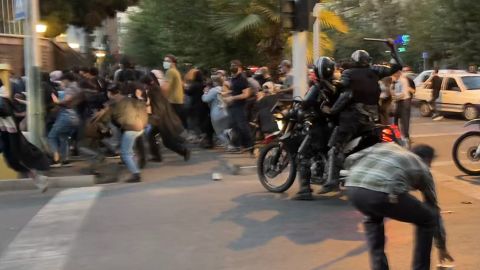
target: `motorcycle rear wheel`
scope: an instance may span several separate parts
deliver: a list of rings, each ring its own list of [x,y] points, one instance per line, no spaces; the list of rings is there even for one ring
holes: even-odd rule
[[[280,143],[276,142],[272,142],[261,149],[257,162],[257,172],[260,182],[267,191],[275,193],[282,193],[289,189],[295,181],[297,170],[294,156],[286,148],[282,147]],[[274,182],[274,178],[282,174],[284,177],[286,172],[287,176],[285,180],[278,183]],[[279,155],[276,164],[270,164],[273,160],[275,155]],[[273,156],[269,156],[269,154],[273,154]],[[289,171],[284,172],[285,170]],[[274,152],[279,151],[281,152]]]
[[[452,151],[452,155],[454,162],[458,169],[465,173],[469,175],[476,176],[480,176],[480,158],[475,159],[474,155],[478,146],[478,143],[480,143],[480,131],[469,131],[460,136],[454,143]],[[475,139],[479,142],[474,143],[472,146],[467,149],[462,151],[462,147],[465,142],[470,139]],[[468,160],[474,164],[478,167],[473,169],[468,167],[467,164]]]

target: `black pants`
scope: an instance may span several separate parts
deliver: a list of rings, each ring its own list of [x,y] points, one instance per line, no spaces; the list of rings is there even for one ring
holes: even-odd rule
[[[253,147],[253,141],[251,132],[247,118],[247,114],[246,113],[245,108],[246,107],[242,106],[235,105],[228,108],[228,111],[230,115],[230,121],[231,121],[230,125],[233,130],[239,137],[239,141],[241,146],[246,147]]]
[[[158,127],[153,126],[148,135],[149,144],[151,156],[156,159],[161,159],[161,154],[160,147],[155,137],[158,133],[161,136],[163,144],[169,149],[178,154],[185,157],[187,150],[184,139],[180,135],[176,136],[167,135],[162,133]]]
[[[172,106],[174,110],[180,119],[184,128],[187,129],[188,126],[186,113],[185,109],[184,104],[177,104],[171,103]]]
[[[392,123],[390,122],[391,106],[391,98],[388,98],[384,99],[380,99],[379,112],[380,124],[384,125],[388,125]]]
[[[431,208],[414,197],[407,193],[398,196],[398,203],[389,203],[388,194],[357,187],[347,187],[347,193],[348,197],[354,207],[365,215],[364,224],[370,255],[371,269],[376,270],[389,270],[387,259],[384,250],[385,243],[384,226],[384,218],[386,217],[400,221],[414,224],[416,227],[416,237],[413,266],[412,270],[430,270],[430,260],[434,231],[437,225],[437,211]]]
[[[403,137],[408,139],[409,137],[410,120],[411,108],[411,101],[412,100],[409,99],[405,100],[401,100],[397,101],[397,106],[394,118],[394,121],[395,125],[399,125],[400,122],[400,129]]]

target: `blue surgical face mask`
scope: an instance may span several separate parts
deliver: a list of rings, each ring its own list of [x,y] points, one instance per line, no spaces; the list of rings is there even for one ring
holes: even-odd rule
[[[166,70],[171,68],[171,63],[169,62],[164,61],[163,64],[164,69]]]

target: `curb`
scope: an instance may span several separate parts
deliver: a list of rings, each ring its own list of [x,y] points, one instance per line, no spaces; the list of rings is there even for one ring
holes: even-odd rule
[[[50,188],[73,188],[93,186],[95,185],[95,175],[79,175],[77,176],[51,177],[48,177],[49,185]],[[29,177],[25,179],[18,179],[4,180],[0,180],[0,191],[5,191],[28,190],[33,190],[37,189],[33,182]]]

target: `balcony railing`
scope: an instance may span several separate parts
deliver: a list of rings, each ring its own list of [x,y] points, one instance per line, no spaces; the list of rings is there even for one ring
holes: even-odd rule
[[[24,31],[23,30],[23,21],[15,21],[14,18],[14,13],[13,9],[14,5],[14,0],[0,0],[0,34],[19,35],[23,35]]]

